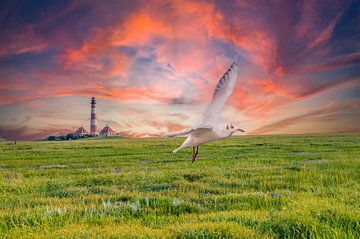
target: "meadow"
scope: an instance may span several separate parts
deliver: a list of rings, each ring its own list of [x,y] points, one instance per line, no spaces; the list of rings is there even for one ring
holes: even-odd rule
[[[239,136],[201,146],[197,161],[193,165],[190,160],[192,149],[182,150],[175,154],[171,153],[184,139],[126,139],[118,138],[78,140],[57,142],[0,142],[0,238],[7,238],[360,238],[360,134],[340,134],[332,135]]]

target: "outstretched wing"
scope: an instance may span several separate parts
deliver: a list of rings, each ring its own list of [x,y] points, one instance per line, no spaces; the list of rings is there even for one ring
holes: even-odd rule
[[[193,132],[197,132],[210,130],[214,129],[210,126],[203,126],[205,127],[200,127],[195,129],[191,129],[183,131],[182,131],[175,133],[162,136],[165,138],[173,138],[175,137],[187,135]]]
[[[207,107],[200,122],[200,127],[203,125],[213,125],[218,122],[222,112],[227,100],[232,93],[235,86],[238,75],[239,69],[239,65],[234,62],[230,67],[226,73],[222,76],[217,85],[213,94],[212,100]]]
[[[180,136],[183,136],[188,134],[192,132],[193,130],[194,129],[190,129],[188,130],[182,131],[171,134],[164,135],[163,138],[172,138]]]

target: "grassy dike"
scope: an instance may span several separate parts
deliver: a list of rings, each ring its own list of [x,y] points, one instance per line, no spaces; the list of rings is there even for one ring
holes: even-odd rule
[[[189,160],[192,150],[188,148],[172,155],[171,151],[179,145],[183,139],[95,139],[55,142],[0,142],[0,237],[5,238],[231,238],[360,238],[360,134],[341,134],[337,135],[242,136],[238,136],[202,146],[197,160],[193,165]]]

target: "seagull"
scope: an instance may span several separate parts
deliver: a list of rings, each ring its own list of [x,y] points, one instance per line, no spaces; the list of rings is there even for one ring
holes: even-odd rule
[[[237,128],[230,122],[224,122],[220,120],[220,117],[227,100],[232,93],[235,86],[239,70],[239,65],[234,62],[227,71],[220,79],[214,91],[212,100],[207,107],[200,121],[200,123],[197,127],[164,136],[166,138],[171,138],[181,136],[187,136],[187,137],[181,146],[172,151],[175,153],[181,149],[188,147],[193,147],[192,163],[194,163],[199,152],[199,145],[201,145],[213,141],[227,138],[237,131],[245,132],[243,129]]]

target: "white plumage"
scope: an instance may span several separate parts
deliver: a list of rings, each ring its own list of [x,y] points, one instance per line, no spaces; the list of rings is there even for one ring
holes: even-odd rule
[[[231,95],[236,84],[236,81],[238,77],[239,67],[236,63],[233,63],[227,71],[221,78],[218,83],[214,91],[212,100],[207,107],[200,121],[200,124],[196,128],[183,131],[172,134],[167,135],[163,136],[169,138],[188,135],[182,145],[173,151],[174,153],[183,148],[188,147],[193,147],[192,163],[194,162],[198,153],[198,146],[205,143],[212,141],[226,138],[232,135],[234,132],[239,131],[244,132],[244,130],[234,127],[233,124],[226,122],[221,122],[221,114],[228,98]]]

